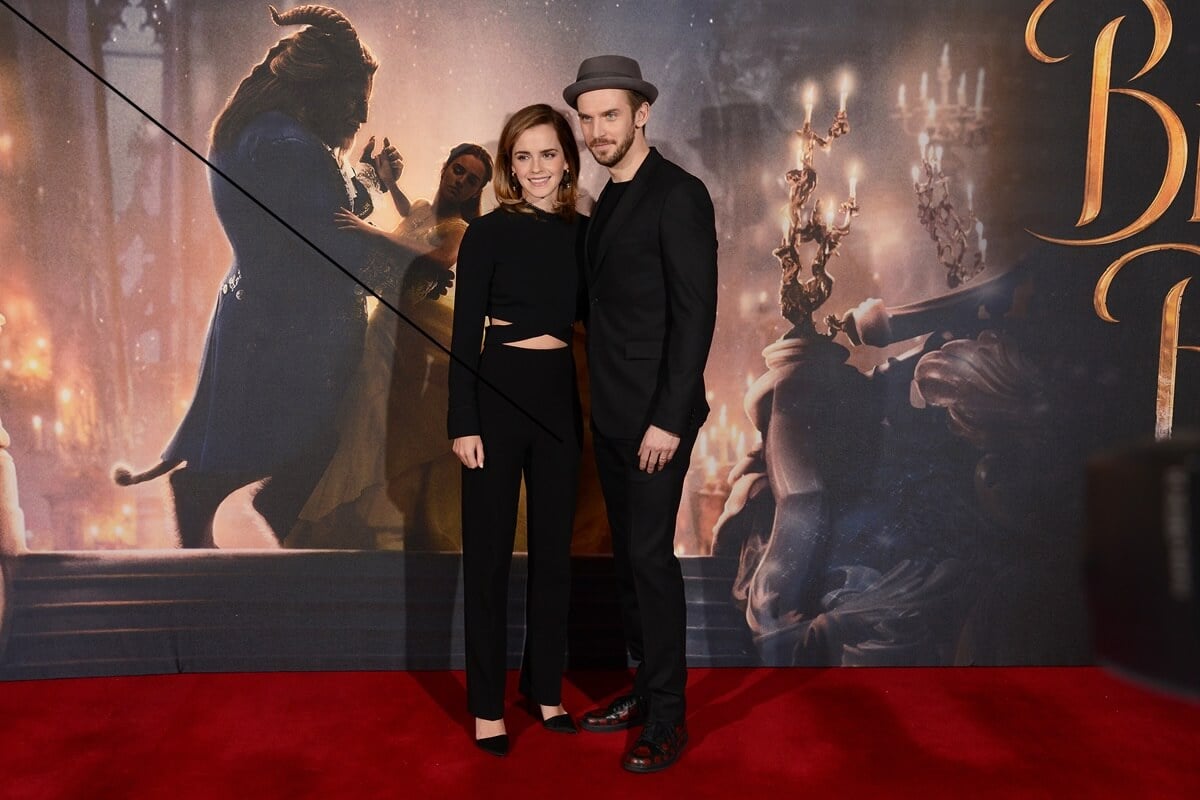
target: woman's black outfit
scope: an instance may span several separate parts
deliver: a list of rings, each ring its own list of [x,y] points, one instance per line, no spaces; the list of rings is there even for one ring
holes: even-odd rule
[[[462,535],[468,708],[476,718],[502,719],[505,683],[508,582],[522,476],[526,484],[528,556],[525,653],[522,684],[536,703],[553,707],[561,703],[561,678],[565,663],[571,538],[581,444],[581,425],[571,342],[579,281],[576,255],[582,219],[567,220],[539,210],[527,213],[498,209],[471,222],[458,256],[449,393],[448,434],[452,438],[479,434],[483,440],[484,467],[462,471]],[[569,346],[555,349],[528,349],[507,344],[549,333]],[[483,326],[485,318],[513,323],[506,325]]]

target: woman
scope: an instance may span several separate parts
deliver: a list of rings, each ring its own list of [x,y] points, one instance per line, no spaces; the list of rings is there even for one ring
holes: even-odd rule
[[[576,255],[582,219],[575,211],[579,154],[568,121],[547,105],[533,105],[516,112],[503,127],[498,148],[495,192],[500,207],[472,223],[460,248],[453,329],[448,428],[453,451],[462,463],[462,536],[468,706],[475,718],[475,742],[487,752],[505,756],[509,746],[503,719],[507,589],[520,485],[524,476],[527,499],[528,541],[528,593],[522,689],[549,731],[576,733],[576,726],[561,704],[561,679],[565,662],[570,547],[580,450],[581,430],[571,342],[578,282]]]
[[[286,544],[295,547],[347,547],[365,549],[400,547],[410,550],[458,550],[458,498],[433,488],[457,480],[458,465],[437,431],[446,406],[445,387],[449,360],[443,348],[449,342],[453,306],[445,294],[468,222],[480,215],[482,190],[492,177],[492,158],[482,146],[464,142],[453,149],[444,163],[433,203],[421,199],[410,204],[396,185],[391,169],[380,170],[398,209],[407,211],[400,225],[390,232],[375,227],[346,210],[336,214],[337,225],[372,243],[388,274],[406,274],[405,284],[382,295],[407,318],[407,322],[382,305],[373,309],[368,326],[363,359],[339,415],[337,452],[301,514],[301,522]]]

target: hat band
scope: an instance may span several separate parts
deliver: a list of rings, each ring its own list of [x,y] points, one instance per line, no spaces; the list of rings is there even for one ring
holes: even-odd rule
[[[585,75],[581,75],[577,78],[577,82],[602,78],[619,78],[627,80],[643,81],[641,77],[622,72],[610,71],[602,72],[591,72]]]

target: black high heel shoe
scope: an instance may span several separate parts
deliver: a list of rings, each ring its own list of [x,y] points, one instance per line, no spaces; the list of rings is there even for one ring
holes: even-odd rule
[[[509,738],[507,733],[475,740],[475,744],[484,751],[494,756],[503,757],[507,755],[509,748]]]
[[[531,715],[540,721],[545,729],[555,733],[568,734],[578,734],[578,729],[572,717],[568,712],[548,718],[543,718],[540,705],[531,699],[527,698],[527,708]]]

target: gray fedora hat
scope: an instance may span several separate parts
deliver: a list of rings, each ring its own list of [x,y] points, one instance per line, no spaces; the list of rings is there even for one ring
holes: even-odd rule
[[[637,61],[629,57],[617,55],[603,55],[585,59],[579,66],[576,81],[563,90],[563,97],[570,107],[575,108],[578,97],[585,92],[601,89],[627,89],[635,91],[644,96],[652,104],[655,100],[659,91],[654,85],[642,79],[640,67]]]

